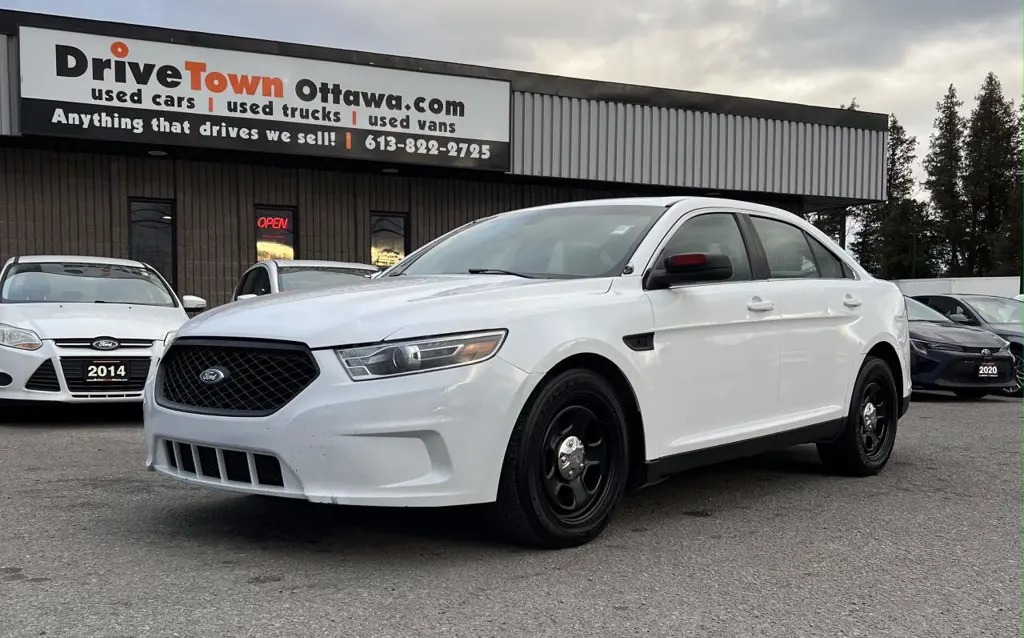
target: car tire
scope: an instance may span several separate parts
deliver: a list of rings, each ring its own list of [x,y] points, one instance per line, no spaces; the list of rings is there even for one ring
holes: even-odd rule
[[[958,397],[963,399],[974,400],[980,399],[990,394],[991,391],[979,389],[960,389],[953,392]]]
[[[496,502],[489,506],[488,519],[495,531],[514,543],[548,549],[562,549],[586,544],[599,536],[608,525],[625,491],[629,472],[629,441],[625,411],[612,386],[604,377],[588,369],[570,369],[547,381],[527,403],[516,422],[508,444],[499,483]],[[576,454],[577,444],[581,444],[580,454]]]
[[[861,368],[854,387],[850,408],[840,435],[832,442],[818,443],[817,448],[820,460],[831,472],[850,476],[870,476],[879,473],[889,461],[895,443],[900,409],[899,404],[900,398],[892,372],[884,360],[868,355]]]

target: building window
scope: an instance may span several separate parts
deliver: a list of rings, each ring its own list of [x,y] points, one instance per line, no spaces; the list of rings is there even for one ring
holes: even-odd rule
[[[379,267],[386,268],[396,263],[405,257],[408,252],[407,216],[403,214],[383,213],[372,213],[371,218],[371,263]]]
[[[176,264],[174,207],[173,202],[156,200],[129,199],[130,221],[130,248],[131,258],[148,264],[158,271],[168,282],[176,291],[175,264]]]
[[[295,259],[296,248],[295,243],[295,231],[296,215],[294,210],[286,208],[270,207],[256,207],[256,229],[257,261],[264,261],[272,259]]]

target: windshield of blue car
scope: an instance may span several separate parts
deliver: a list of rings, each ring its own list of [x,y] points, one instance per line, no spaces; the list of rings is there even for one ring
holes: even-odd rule
[[[971,306],[984,322],[991,324],[1002,324],[1011,323],[1020,324],[1022,320],[1022,309],[1024,309],[1024,303],[1013,299],[993,296],[969,296],[965,295],[961,298]]]
[[[920,302],[906,297],[906,302],[908,313],[908,319],[911,321],[921,321],[945,324],[953,324],[954,322],[942,314]]]
[[[353,268],[331,267],[282,267],[278,269],[279,283],[279,288],[282,292],[287,291],[304,290],[344,285],[352,283],[365,282],[372,271]]]
[[[53,262],[17,263],[9,267],[4,276],[0,293],[0,303],[106,303],[173,307],[177,305],[174,296],[157,275],[145,268],[134,266],[96,263]]]
[[[540,278],[587,278],[616,276],[620,274],[635,250],[653,225],[666,210],[663,205],[627,205],[581,206],[546,208],[490,217],[465,228],[435,244],[419,255],[414,255],[388,274],[410,276],[460,274],[476,271],[498,274],[502,271]]]

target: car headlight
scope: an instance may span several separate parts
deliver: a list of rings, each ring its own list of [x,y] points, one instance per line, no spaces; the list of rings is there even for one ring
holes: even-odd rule
[[[911,339],[911,348],[924,356],[930,350],[938,350],[958,352],[961,352],[965,349],[961,346],[953,344],[940,343]]]
[[[0,324],[0,345],[21,350],[34,351],[40,349],[43,345],[41,339],[35,332],[6,324]]]
[[[164,341],[164,346],[165,348],[169,347],[177,335],[177,330],[173,330],[168,332],[165,336]]]
[[[336,349],[336,353],[346,371],[354,381],[358,381],[407,375],[473,364],[487,360],[498,352],[507,335],[506,329],[392,342],[384,342],[368,346]]]

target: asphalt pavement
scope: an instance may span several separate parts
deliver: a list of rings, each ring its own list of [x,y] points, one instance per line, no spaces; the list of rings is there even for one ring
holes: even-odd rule
[[[757,637],[844,636],[929,638],[1021,635],[1021,402],[991,398],[970,402],[935,396],[917,398],[900,428],[895,456],[882,476],[849,480],[821,474],[813,448],[805,447],[689,473],[629,496],[606,535],[586,547],[560,552],[538,552],[497,544],[477,523],[472,510],[384,511],[261,499],[186,486],[146,471],[137,411],[2,412],[0,431],[0,636],[117,637],[280,636],[284,637],[571,636]]]

